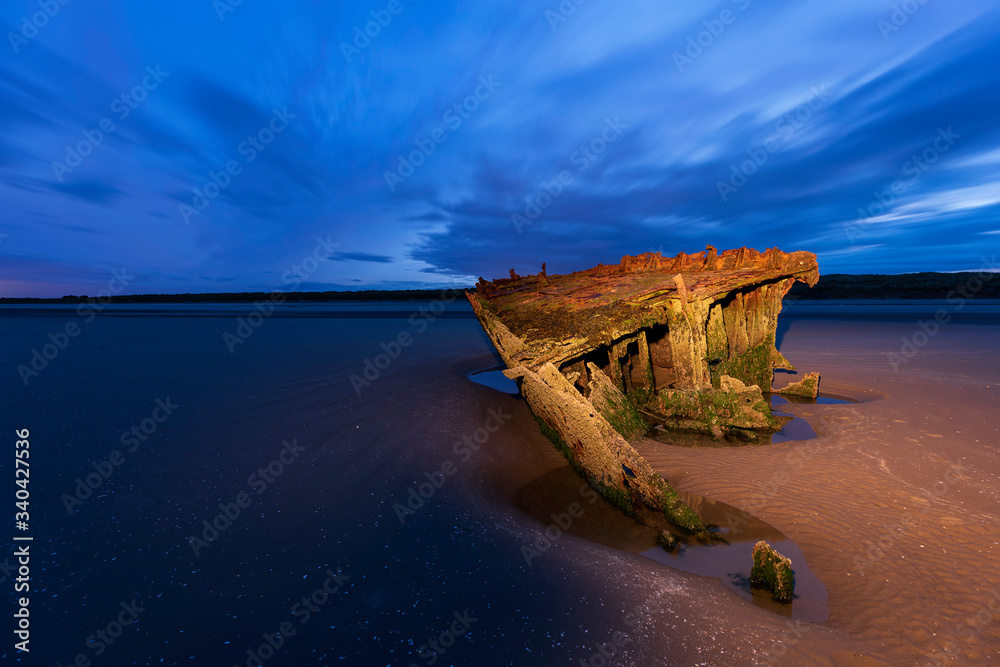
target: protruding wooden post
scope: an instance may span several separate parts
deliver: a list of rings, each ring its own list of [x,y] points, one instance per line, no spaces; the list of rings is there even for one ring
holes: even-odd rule
[[[628,355],[627,348],[630,339],[623,339],[612,346],[613,365],[619,374],[621,382],[619,388],[623,390],[627,395],[632,389],[632,385],[631,372],[626,370],[623,366],[621,359]]]
[[[646,332],[643,330],[638,332],[637,339],[639,351],[639,361],[643,377],[646,391],[647,390],[651,396],[656,389],[655,384],[655,378],[650,355]]]
[[[610,378],[616,387],[621,391],[625,391],[624,379],[619,354],[619,348],[617,344],[609,346],[609,366]]]

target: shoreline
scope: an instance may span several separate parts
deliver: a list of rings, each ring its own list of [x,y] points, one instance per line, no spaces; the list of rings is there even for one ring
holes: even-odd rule
[[[995,535],[1000,468],[994,450],[997,428],[990,423],[1000,397],[1000,387],[989,380],[1000,375],[1000,363],[962,363],[978,340],[981,356],[989,357],[1000,328],[951,326],[908,367],[894,373],[884,354],[907,326],[883,322],[823,322],[793,319],[782,353],[800,367],[821,371],[821,391],[863,401],[847,405],[789,404],[781,409],[807,418],[819,436],[813,440],[721,449],[678,447],[647,441],[638,450],[679,489],[741,508],[792,539],[829,592],[829,620],[777,645],[803,663],[850,665],[883,664],[989,664],[997,659],[1000,637],[1000,545]],[[713,605],[732,610],[734,593],[724,590],[709,595]],[[540,435],[551,452],[536,455],[552,469],[566,464]],[[657,578],[688,579],[684,573],[674,570]],[[832,641],[819,628],[836,633]],[[844,640],[853,648],[842,654]]]

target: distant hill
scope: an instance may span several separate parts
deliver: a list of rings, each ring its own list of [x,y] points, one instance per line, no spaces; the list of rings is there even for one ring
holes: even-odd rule
[[[428,301],[438,299],[464,298],[465,290],[447,289],[439,290],[376,290],[307,292],[289,291],[281,294],[280,302],[304,303],[314,302],[415,301]],[[134,303],[237,303],[269,300],[272,294],[268,292],[240,292],[242,293],[160,294],[117,295],[112,298],[112,302],[121,304]],[[0,298],[0,304],[26,304],[85,303],[90,297],[86,295],[69,295],[58,298],[49,299],[37,298]]]
[[[1000,273],[986,274],[987,280],[982,280],[974,272],[952,273],[920,273],[891,275],[869,274],[858,275],[846,274],[823,275],[813,289],[802,283],[795,283],[786,298],[816,300],[843,299],[945,299],[955,290],[963,290],[977,298],[1000,299]],[[290,291],[282,294],[284,303],[391,301],[428,301],[438,299],[464,298],[466,290],[458,289],[440,290],[383,290],[300,292]],[[271,294],[266,292],[243,292],[239,293],[166,294],[119,295],[113,297],[113,303],[235,303],[268,300]],[[85,303],[88,299],[87,295],[70,295],[54,299],[30,298],[0,298],[0,304],[28,304]]]
[[[803,283],[796,283],[785,298],[818,300],[835,299],[946,299],[950,296],[961,296],[961,290],[978,298],[1000,298],[1000,273],[984,274],[987,280],[981,280],[975,272],[952,273],[923,272],[919,273],[891,275],[869,274],[856,275],[846,274],[836,274],[822,275],[818,283],[811,289]]]

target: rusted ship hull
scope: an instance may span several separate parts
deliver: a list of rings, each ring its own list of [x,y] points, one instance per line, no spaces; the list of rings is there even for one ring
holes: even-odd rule
[[[763,394],[770,391],[774,368],[793,369],[774,346],[781,300],[796,280],[814,285],[819,276],[815,254],[804,252],[785,253],[773,248],[764,253],[745,248],[719,253],[710,246],[702,253],[665,258],[656,252],[624,257],[618,265],[603,265],[567,275],[547,276],[544,265],[540,274],[488,281],[480,278],[476,293],[468,295],[477,317],[509,369],[504,373],[519,382],[523,395],[543,427],[575,467],[604,496],[629,512],[638,503],[663,512],[673,523],[689,530],[700,530],[700,523],[628,441],[643,436],[652,420],[671,427],[712,432],[719,438],[727,431],[772,432],[781,426],[772,416]],[[811,373],[790,391],[815,396],[819,378]]]

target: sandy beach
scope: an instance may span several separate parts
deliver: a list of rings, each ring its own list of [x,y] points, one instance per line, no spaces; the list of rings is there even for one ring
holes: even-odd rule
[[[814,441],[756,448],[647,451],[648,457],[681,487],[748,509],[794,539],[829,590],[830,626],[866,643],[866,654],[893,664],[995,664],[1000,657],[1000,588],[996,451],[999,365],[996,326],[973,325],[944,327],[928,346],[895,373],[886,360],[915,324],[846,322],[794,321],[780,350],[800,367],[821,371],[823,392],[863,398],[865,402],[847,406],[795,405],[789,409],[809,419],[820,436]],[[803,653],[803,665],[820,656],[790,645],[789,654]]]
[[[52,638],[32,658],[68,665],[77,655],[98,658],[85,642],[123,602],[134,600],[146,610],[104,654],[109,664],[247,664],[251,652],[286,621],[296,629],[269,664],[430,665],[430,661],[472,665],[887,665],[996,663],[1000,637],[995,591],[998,586],[996,419],[998,325],[956,323],[945,327],[895,374],[885,359],[921,318],[820,320],[783,315],[782,353],[801,369],[823,373],[821,391],[863,401],[836,405],[789,404],[781,409],[807,418],[818,438],[770,445],[703,449],[641,442],[647,460],[682,491],[701,495],[699,510],[730,512],[720,502],[750,513],[734,522],[742,540],[779,534],[795,545],[821,589],[815,602],[826,621],[802,620],[799,600],[789,610],[746,599],[728,579],[674,569],[641,554],[655,548],[654,532],[593,496],[542,433],[522,399],[473,382],[466,375],[498,364],[493,348],[465,304],[454,303],[422,328],[414,305],[284,307],[231,355],[221,340],[243,307],[131,307],[105,313],[29,386],[12,386],[0,413],[11,426],[29,426],[38,444],[35,531],[39,584],[45,591],[33,600],[33,619]],[[158,398],[181,406],[92,495],[67,514],[62,498],[116,448],[121,432],[149,415]],[[73,312],[8,312],[9,343],[0,353],[0,364],[12,369]],[[254,502],[196,553],[189,540],[243,490]],[[295,614],[295,602],[323,584],[328,570],[351,578],[307,619]],[[403,331],[413,340],[365,386],[351,381]],[[303,449],[257,496],[261,470],[280,455],[285,440]],[[427,648],[443,635],[450,646],[440,655]]]
[[[715,580],[702,580],[615,554],[629,565],[614,574],[637,599],[662,586],[646,603],[652,627],[622,664],[647,664],[660,658],[667,664],[768,664],[864,665],[869,664],[996,664],[1000,647],[1000,547],[997,536],[997,379],[1000,375],[996,325],[956,324],[945,327],[896,373],[886,359],[915,328],[918,319],[893,321],[791,320],[780,351],[800,368],[822,372],[821,392],[861,400],[849,405],[789,405],[782,409],[807,419],[819,435],[815,440],[756,446],[720,448],[673,447],[649,440],[639,448],[645,457],[680,489],[729,503],[771,524],[794,541],[828,590],[829,620],[821,625],[796,622],[786,626],[780,618],[735,598]],[[597,540],[629,550],[640,540],[608,525]],[[508,460],[504,480],[512,487],[529,476],[523,460]],[[697,595],[670,593],[671,581]],[[524,439],[532,439],[530,419],[516,412],[527,424]],[[668,623],[679,616],[687,618],[684,624]],[[561,466],[556,455],[547,464]],[[531,465],[544,465],[539,455]]]

